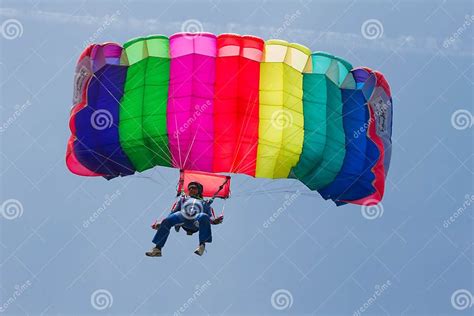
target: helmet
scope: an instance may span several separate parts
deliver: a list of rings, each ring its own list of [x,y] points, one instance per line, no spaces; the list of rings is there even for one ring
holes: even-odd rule
[[[191,186],[196,186],[198,191],[198,195],[201,199],[202,197],[203,189],[203,185],[200,183],[195,181],[188,183],[188,189]]]

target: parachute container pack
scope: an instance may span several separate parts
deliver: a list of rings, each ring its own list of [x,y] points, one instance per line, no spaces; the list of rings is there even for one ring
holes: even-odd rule
[[[326,199],[331,199],[338,205],[349,203],[365,205],[376,205],[382,198],[391,155],[392,101],[389,84],[381,73],[365,67],[354,68],[347,60],[322,52],[312,52],[305,46],[280,40],[263,40],[259,37],[235,34],[178,33],[171,36],[154,35],[131,40],[122,45],[115,43],[92,44],[83,51],[77,63],[74,84],[73,106],[69,123],[71,134],[67,147],[66,162],[71,173],[83,176],[102,176],[109,179],[119,176],[126,176],[158,166],[163,166],[208,173],[237,173],[264,178],[296,178],[312,190],[316,190]]]

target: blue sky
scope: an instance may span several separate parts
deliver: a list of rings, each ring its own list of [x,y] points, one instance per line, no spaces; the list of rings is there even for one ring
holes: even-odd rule
[[[192,315],[355,315],[466,315],[473,312],[474,277],[473,234],[473,41],[474,13],[471,1],[73,1],[2,1],[0,12],[1,33],[0,42],[0,168],[2,213],[0,219],[0,312],[10,315],[99,314],[169,315],[174,313]],[[161,259],[144,258],[144,252],[151,247],[151,221],[165,214],[173,200],[178,171],[159,167],[140,175],[109,181],[77,177],[68,172],[64,161],[75,61],[87,42],[124,41],[137,36],[159,33],[170,35],[190,24],[214,33],[232,32],[253,34],[266,39],[275,36],[343,57],[356,65],[381,70],[391,85],[394,105],[393,156],[387,182],[387,190],[376,219],[365,219],[359,206],[336,207],[294,180],[271,181],[234,175],[232,186],[233,196],[225,205],[225,224],[214,228],[214,241],[203,258],[193,255],[196,239],[172,233]],[[375,21],[376,28],[373,37],[361,28],[366,21]],[[291,199],[290,207],[282,208]]]

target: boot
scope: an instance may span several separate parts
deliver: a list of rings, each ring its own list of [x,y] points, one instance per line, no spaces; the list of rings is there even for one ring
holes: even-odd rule
[[[203,243],[199,245],[194,252],[196,254],[200,256],[202,256],[204,254],[205,250],[205,244]]]
[[[160,248],[156,247],[155,247],[151,249],[151,251],[144,253],[147,255],[145,256],[154,257],[160,257],[162,256],[162,252]]]

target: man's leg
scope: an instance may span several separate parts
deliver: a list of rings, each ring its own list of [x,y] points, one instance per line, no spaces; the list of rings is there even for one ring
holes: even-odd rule
[[[153,239],[153,243],[155,243],[157,248],[162,248],[165,244],[170,232],[171,227],[175,226],[174,225],[183,223],[185,219],[184,218],[181,213],[177,212],[171,214],[161,222],[161,224],[155,235]]]
[[[212,241],[212,236],[211,229],[210,218],[207,214],[203,213],[201,213],[197,216],[196,220],[198,221],[199,225],[199,243],[202,244],[207,243],[211,243]]]

